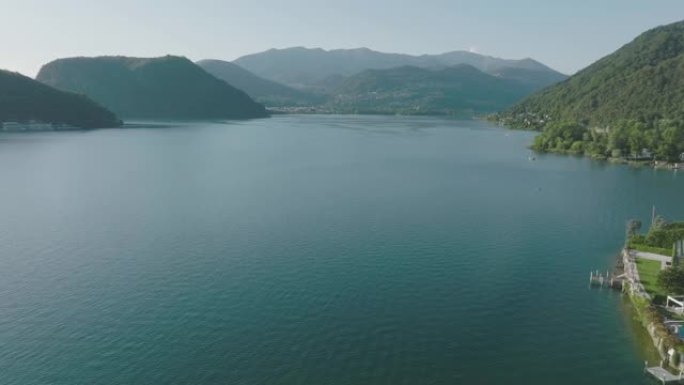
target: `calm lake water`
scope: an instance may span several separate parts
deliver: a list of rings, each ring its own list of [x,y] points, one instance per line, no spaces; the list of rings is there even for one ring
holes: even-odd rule
[[[231,124],[201,123],[89,132],[2,134],[0,142],[0,383],[9,385],[290,384],[647,384],[641,368],[648,355],[639,345],[639,335],[619,293],[587,288],[589,270],[610,268],[623,239],[625,221],[632,216],[647,220],[653,204],[673,218],[684,218],[684,174],[603,164],[578,158],[548,155],[528,160],[531,133],[507,131],[484,123],[428,118],[287,116]]]

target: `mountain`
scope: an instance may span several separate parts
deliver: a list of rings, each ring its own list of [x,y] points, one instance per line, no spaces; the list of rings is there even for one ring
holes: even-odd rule
[[[608,126],[621,119],[634,119],[647,122],[663,118],[676,119],[684,119],[684,21],[647,31],[613,53],[603,58],[564,81],[533,95],[502,115],[513,125],[541,128],[550,121],[575,121],[591,126]]]
[[[368,70],[347,79],[334,92],[328,105],[331,111],[349,113],[380,113],[470,115],[492,112],[506,108],[537,89],[524,81],[508,79],[487,74],[470,65],[462,64],[442,69],[427,69],[409,66],[380,70]]]
[[[283,85],[273,81],[262,78],[252,73],[233,63],[220,60],[203,60],[196,63],[199,66],[212,75],[245,92],[254,99],[268,106],[307,106],[321,103],[321,97]]]
[[[31,123],[35,122],[53,124],[56,129],[65,128],[94,128],[117,127],[121,125],[121,121],[111,112],[84,96],[72,93],[60,91],[17,73],[0,70],[0,129],[3,122]]]
[[[246,94],[209,74],[191,61],[183,57],[169,56],[154,58],[135,58],[115,56],[89,58],[81,57],[56,60],[43,66],[39,72],[37,80],[60,89],[85,94],[124,118],[165,119],[236,119],[264,117],[268,115],[263,106],[255,102]]]
[[[463,64],[468,64],[486,73],[495,74],[505,69],[521,69],[554,77],[558,80],[563,80],[565,76],[532,59],[512,60],[501,59],[464,51],[457,51],[436,55],[427,55],[415,56],[404,54],[382,53],[365,48],[328,50],[297,47],[284,49],[273,49],[260,53],[245,56],[235,60],[236,64],[259,76],[297,88],[305,88],[314,87],[332,77],[347,77],[369,69],[387,69],[405,66],[411,66],[423,68],[443,68]]]
[[[568,77],[535,60],[530,58],[518,59],[520,60],[498,58],[466,51],[454,51],[437,55],[424,55],[417,57],[424,67],[454,66],[460,64],[468,64],[486,73],[495,74],[505,69],[518,69],[532,71],[547,72],[556,76],[556,78],[565,78]]]
[[[611,158],[632,161],[663,161],[673,163],[684,161],[684,20],[676,23],[649,30],[611,54],[603,58],[564,81],[531,96],[498,116],[499,121],[514,127],[538,129],[543,132],[535,138],[533,149],[541,151],[584,154],[600,158]]]
[[[343,49],[327,51],[319,48],[311,49],[300,47],[283,49],[272,49],[265,52],[245,56],[235,60],[235,63],[259,76],[299,88],[304,88],[313,83],[319,82],[333,75],[349,76],[368,69],[383,69],[413,64],[411,56],[399,54],[387,54],[374,51],[365,48],[353,49]]]

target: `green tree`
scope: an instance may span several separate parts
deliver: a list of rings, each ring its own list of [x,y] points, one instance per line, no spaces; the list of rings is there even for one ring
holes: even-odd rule
[[[630,219],[627,223],[626,227],[626,231],[627,239],[630,239],[637,235],[642,226],[642,222],[638,220],[634,219]]]
[[[608,148],[611,152],[615,154],[620,154],[613,157],[618,157],[625,153],[628,148],[629,140],[628,131],[626,128],[624,123],[619,123],[612,127],[609,132],[608,137]]]
[[[664,229],[668,224],[667,220],[662,216],[661,215],[657,215],[654,219],[649,230],[649,233],[658,231]]]
[[[637,157],[646,146],[646,142],[645,133],[646,127],[642,122],[631,121],[627,133],[627,139],[629,146],[630,153]]]
[[[684,150],[682,143],[684,140],[684,130],[681,125],[675,124],[670,124],[662,131],[662,138],[663,156],[668,160],[673,161],[677,161],[680,153]]]
[[[660,272],[657,279],[658,285],[662,288],[667,291],[668,294],[672,294],[679,295],[684,294],[684,269],[672,267],[661,271]]]

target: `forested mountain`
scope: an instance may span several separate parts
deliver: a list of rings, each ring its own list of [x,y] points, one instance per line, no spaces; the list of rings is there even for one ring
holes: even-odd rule
[[[136,58],[112,56],[89,58],[81,57],[56,60],[42,67],[36,79],[59,89],[85,94],[125,118],[200,119],[235,119],[263,117],[268,116],[263,106],[253,101],[247,94],[214,77],[192,62],[184,57],[168,56],[156,58]]]
[[[603,58],[564,81],[531,96],[498,117],[503,123],[516,127],[544,130],[535,143],[535,148],[546,151],[585,153],[601,157],[648,157],[651,153],[658,159],[679,160],[684,149],[684,46],[684,21],[648,30],[613,53]]]
[[[570,120],[597,126],[609,125],[619,119],[633,119],[647,121],[663,118],[676,119],[684,117],[684,21],[656,28],[644,33],[615,52],[605,57],[562,82],[538,93],[525,100],[508,111],[505,116],[521,124],[536,126],[541,124],[541,120],[550,121]],[[542,119],[546,115],[550,119]]]
[[[35,122],[53,124],[55,129],[74,128],[93,128],[116,127],[121,125],[121,121],[111,112],[82,95],[60,91],[17,73],[0,70],[0,129],[3,122],[29,123]]]
[[[524,81],[503,78],[487,74],[469,65],[462,65],[436,70],[408,66],[383,70],[368,70],[347,79],[334,91],[329,104],[331,110],[340,112],[363,113],[440,114],[468,116],[497,111],[510,105],[539,88]]]
[[[320,103],[322,98],[316,95],[292,88],[276,82],[262,78],[252,73],[233,63],[220,60],[203,60],[196,63],[207,72],[231,85],[245,92],[255,100],[268,106],[294,106],[303,105],[307,106]]]
[[[531,74],[537,73],[557,78],[555,81],[563,80],[565,76],[532,59],[512,60],[501,59],[464,51],[456,51],[438,55],[425,55],[417,56],[377,52],[366,48],[328,50],[297,47],[285,49],[273,49],[260,53],[244,56],[234,62],[240,66],[261,77],[299,88],[315,88],[328,79],[342,76],[348,77],[369,69],[387,69],[405,66],[436,69],[463,64],[468,64],[484,72],[494,75],[506,69],[518,69],[529,70]]]

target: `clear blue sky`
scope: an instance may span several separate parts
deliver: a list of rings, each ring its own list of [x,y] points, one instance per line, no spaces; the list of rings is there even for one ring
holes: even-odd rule
[[[351,48],[363,46],[382,51],[408,53],[439,53],[454,50],[471,50],[490,55],[508,58],[532,57],[564,73],[572,73],[620,47],[647,29],[684,18],[684,0],[469,0],[339,0],[335,2],[315,0],[47,0],[0,0],[0,41],[3,53],[0,59],[0,67],[33,76],[44,63],[60,57],[116,54],[132,56],[184,55],[194,60],[212,58],[232,60],[240,56],[273,48],[296,46],[331,48]]]

